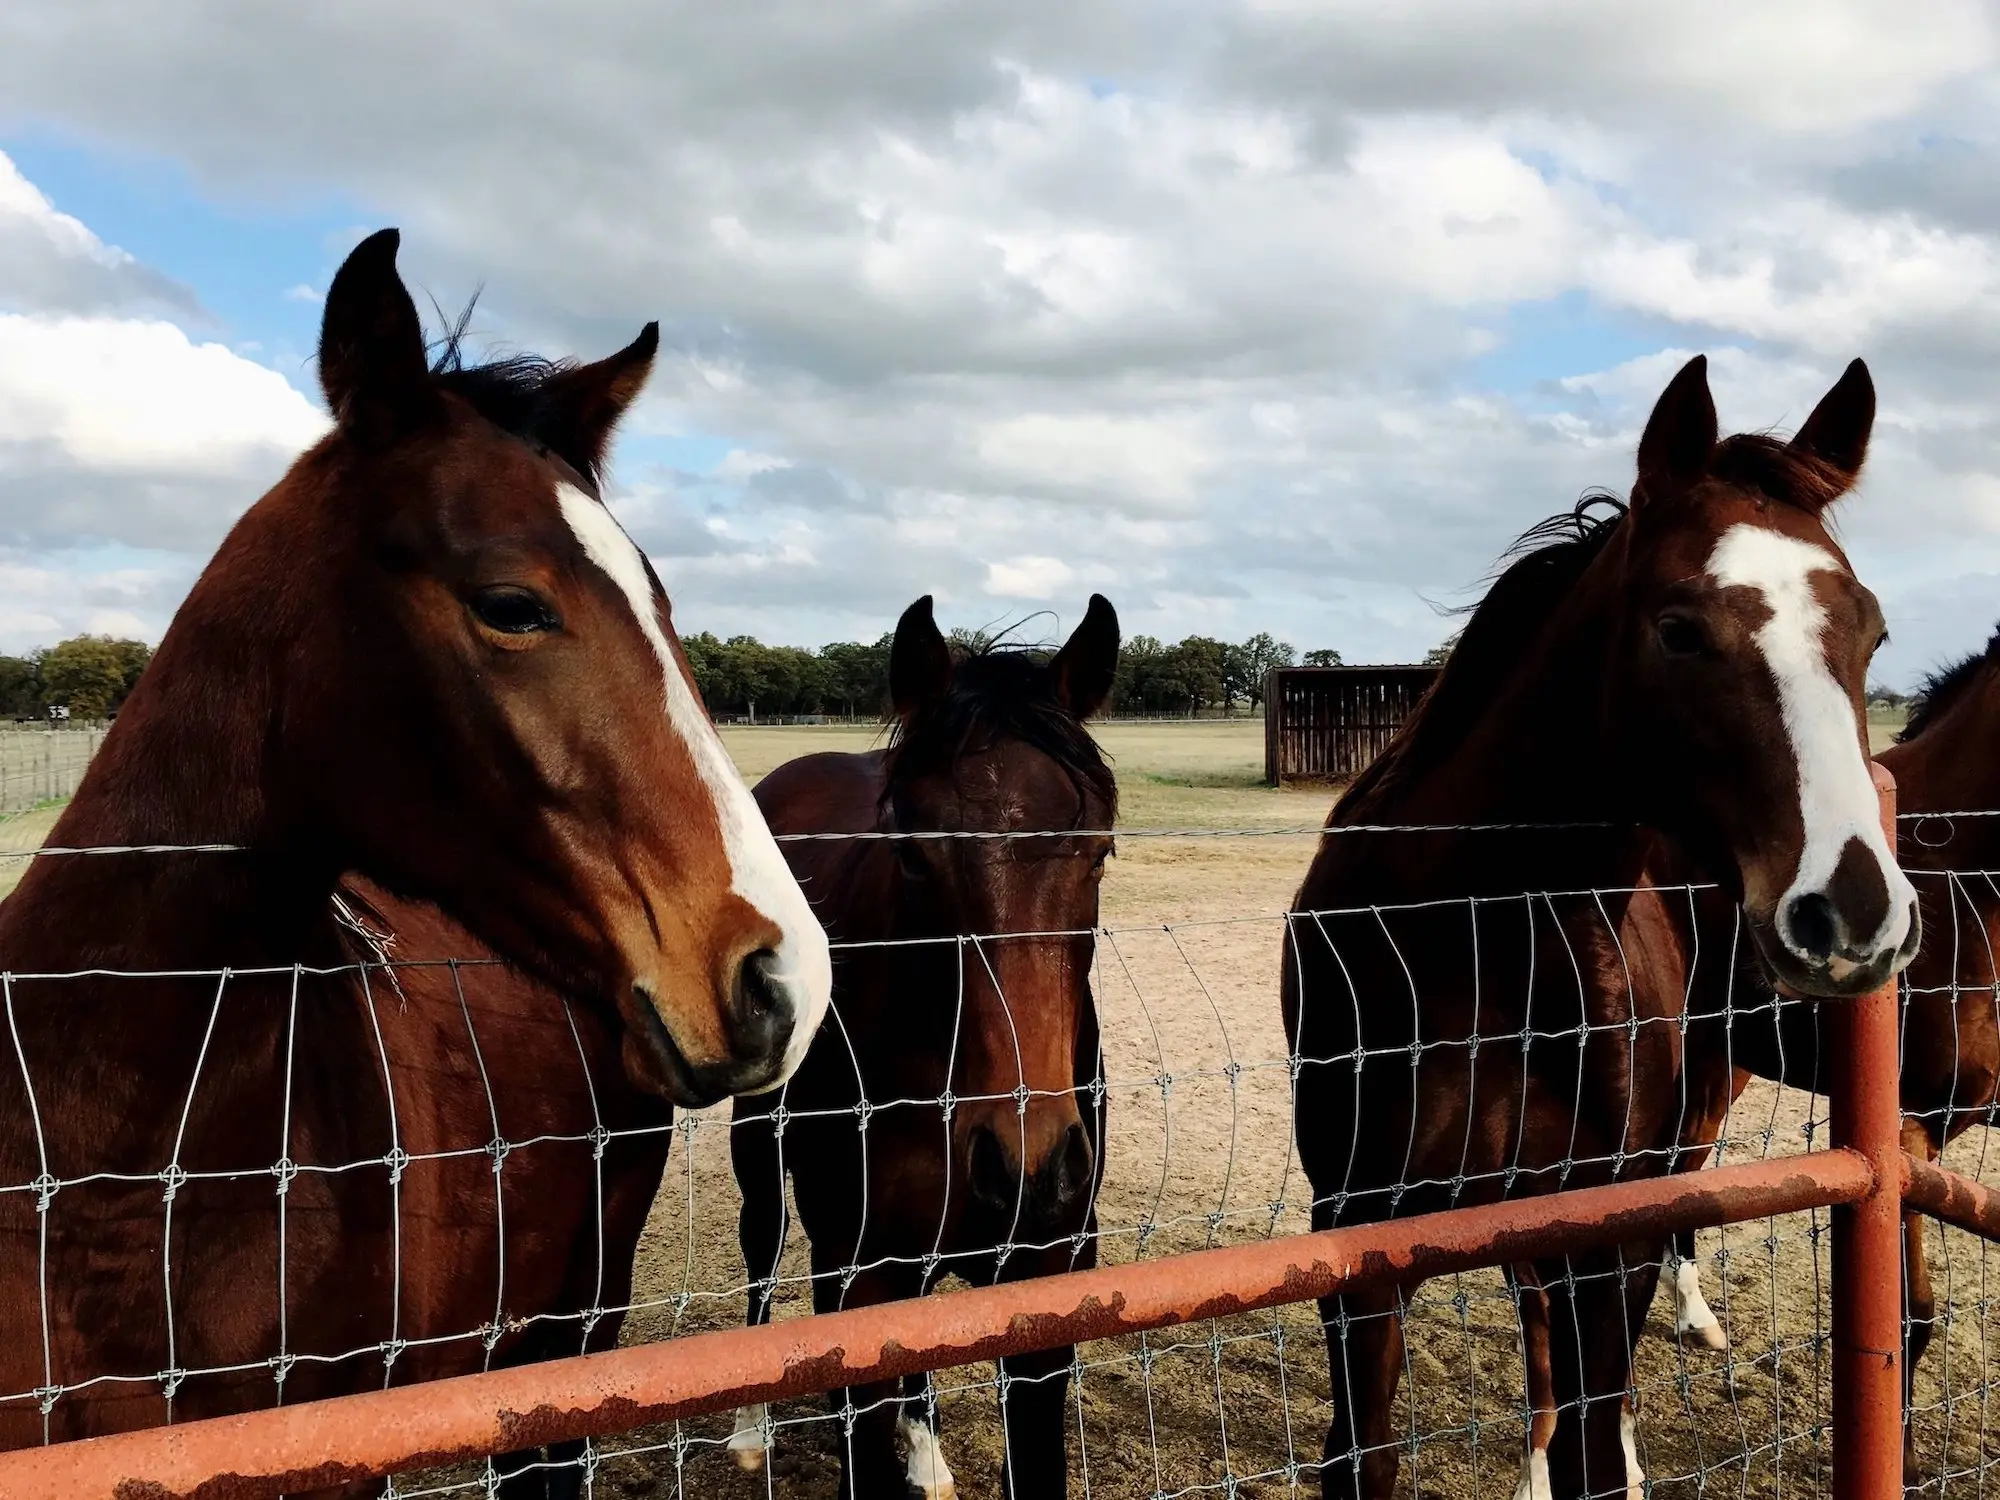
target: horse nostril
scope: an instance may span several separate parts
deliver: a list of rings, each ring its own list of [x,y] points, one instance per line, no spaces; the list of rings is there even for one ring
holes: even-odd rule
[[[1009,1163],[997,1135],[990,1127],[982,1125],[975,1128],[971,1140],[969,1168],[969,1186],[973,1196],[991,1207],[1010,1210],[1015,1206],[1020,1190],[1020,1175]]]
[[[1788,904],[1785,914],[1785,932],[1790,945],[1798,952],[1816,961],[1824,962],[1833,956],[1839,939],[1837,918],[1831,901],[1824,894],[1810,893],[1795,898]]]
[[[1053,1160],[1052,1192],[1053,1206],[1059,1209],[1067,1208],[1090,1189],[1094,1171],[1094,1153],[1081,1123],[1068,1126],[1060,1147]]]
[[[794,1018],[789,990],[780,976],[778,956],[772,949],[760,949],[744,960],[737,972],[730,1004],[730,1032],[738,1056],[767,1057],[782,1051],[790,1036]]]

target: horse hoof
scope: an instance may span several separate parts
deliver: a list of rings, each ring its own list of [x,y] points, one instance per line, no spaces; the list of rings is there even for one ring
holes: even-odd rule
[[[737,1466],[746,1473],[758,1473],[764,1469],[767,1455],[765,1433],[769,1410],[762,1404],[737,1410],[734,1428],[726,1445]]]
[[[1726,1352],[1729,1346],[1727,1334],[1719,1322],[1712,1321],[1702,1325],[1683,1328],[1677,1331],[1683,1342],[1695,1342],[1717,1353]]]

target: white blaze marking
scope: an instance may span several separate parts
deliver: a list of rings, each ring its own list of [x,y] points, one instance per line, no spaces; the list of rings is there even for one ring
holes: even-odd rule
[[[1620,1411],[1620,1435],[1625,1458],[1628,1500],[1643,1500],[1645,1479],[1636,1448],[1636,1425],[1634,1413],[1627,1407]]]
[[[661,664],[668,721],[687,746],[714,804],[732,875],[732,890],[779,928],[778,973],[798,1008],[784,1066],[769,1087],[780,1086],[802,1059],[830,1001],[831,975],[828,940],[779,850],[760,811],[676,661],[660,623],[657,605],[640,551],[603,505],[568,483],[556,485],[560,510],[587,555],[618,587]]]
[[[1778,900],[1779,918],[1795,895],[1825,892],[1848,840],[1857,837],[1875,858],[1887,885],[1888,911],[1881,927],[1873,934],[1849,934],[1858,949],[1870,954],[1899,948],[1908,934],[1914,891],[1887,846],[1880,827],[1877,795],[1858,741],[1852,704],[1826,664],[1823,641],[1826,616],[1811,587],[1814,573],[1839,570],[1839,563],[1827,549],[1744,522],[1730,528],[1718,541],[1706,570],[1720,585],[1758,589],[1771,615],[1754,636],[1776,682],[1783,722],[1796,762],[1804,844],[1792,884]]]
[[[739,1468],[747,1472],[758,1472],[765,1466],[767,1446],[763,1430],[767,1419],[767,1407],[762,1403],[736,1410],[734,1428],[726,1446]]]
[[[908,1449],[906,1475],[907,1483],[927,1500],[955,1500],[956,1493],[954,1477],[946,1464],[936,1435],[926,1422],[904,1415],[898,1425]]]

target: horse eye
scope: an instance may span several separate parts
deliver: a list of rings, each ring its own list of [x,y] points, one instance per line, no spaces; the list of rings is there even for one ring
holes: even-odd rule
[[[561,621],[551,608],[535,593],[521,586],[504,585],[480,589],[469,602],[472,611],[484,625],[497,632],[510,635],[523,635],[560,629]]]
[[[1658,638],[1663,652],[1670,657],[1690,657],[1698,655],[1704,650],[1706,643],[1704,631],[1697,621],[1685,615],[1669,614],[1661,617],[1657,623]]]

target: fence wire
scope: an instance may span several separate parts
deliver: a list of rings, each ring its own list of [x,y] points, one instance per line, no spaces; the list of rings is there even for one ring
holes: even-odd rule
[[[0,1055],[30,1116],[37,1170],[0,1183],[0,1249],[36,1260],[39,1327],[12,1328],[0,1351],[0,1431],[61,1437],[66,1408],[117,1392],[164,1420],[198,1415],[204,1388],[233,1384],[247,1405],[293,1400],[317,1378],[363,1387],[565,1353],[738,1326],[753,1305],[782,1320],[853,1302],[881,1283],[948,1284],[953,1274],[1127,1263],[1310,1228],[1314,1192],[1296,1156],[1291,1108],[1302,1061],[1287,1045],[1277,1002],[1279,959],[1304,923],[1321,935],[1388,907],[1287,915],[1282,909],[1315,844],[1258,830],[1173,831],[1123,845],[1100,925],[1074,932],[1000,933],[835,946],[842,964],[893,946],[938,954],[956,985],[904,1003],[942,1007],[955,1039],[989,987],[1016,1042],[1047,1018],[1007,1000],[1008,947],[1085,942],[1101,1042],[1078,1107],[1105,1120],[1089,1230],[1029,1223],[1019,1208],[982,1241],[954,1241],[941,1221],[874,1233],[895,1187],[866,1155],[853,1239],[808,1245],[794,1178],[768,1181],[786,1207],[775,1263],[745,1261],[731,1148],[752,1128],[786,1141],[946,1140],[955,1120],[979,1111],[1020,1123],[1068,1088],[961,1087],[814,1101],[784,1090],[759,1121],[731,1110],[631,1112],[590,1017],[547,991],[524,1016],[518,978],[494,962],[405,958],[352,914],[373,957],[353,965],[144,974],[0,975],[9,1037]],[[1331,1404],[1328,1345],[1342,1358],[1360,1330],[1303,1304],[1086,1346],[1067,1359],[950,1370],[888,1390],[798,1401],[384,1482],[384,1496],[500,1495],[534,1474],[595,1496],[829,1497],[873,1422],[893,1418],[902,1473],[930,1494],[999,1495],[1008,1424],[1054,1391],[1071,1493],[1088,1496],[1315,1495]],[[1830,1441],[1828,1214],[1814,1211],[1700,1232],[1684,1269],[1671,1252],[1639,1339],[1630,1388],[1633,1454],[1652,1496],[1823,1492]],[[1518,1289],[1497,1269],[1433,1279],[1397,1299],[1406,1330],[1392,1432],[1403,1494],[1459,1498],[1514,1490],[1534,1426]],[[89,1163],[51,1146],[63,1124],[44,1115],[65,1059],[29,1055],[18,1010],[86,977],[142,1005],[157,986],[201,987],[173,1148],[155,1164]],[[1936,1294],[1933,1340],[1912,1387],[1911,1434],[1919,1473],[1939,1495],[2000,1489],[1993,1246],[1928,1224],[1923,1236]],[[315,1062],[298,1047],[315,1007],[356,1004],[374,1042],[374,1152],[317,1160],[296,1148],[291,1126]],[[1626,1043],[1634,1021],[1528,1023],[1480,1034],[1426,1034],[1423,994],[1412,994],[1416,1041],[1341,1054],[1356,1074],[1418,1068],[1441,1054],[1585,1057],[1594,1039]],[[1825,1147],[1826,1105],[1815,1091],[1751,1079],[1714,1130],[1714,1161],[1736,1165]],[[1399,911],[1456,909],[1471,935],[1543,920],[1622,963],[1611,891],[1582,889],[1422,904]],[[345,1311],[367,1335],[330,1343],[323,1214],[337,1193],[372,1204],[374,1277],[358,1281],[379,1304]],[[1981,986],[1960,982],[2000,893],[1984,872],[1946,873],[1952,959],[1933,988],[1955,1000],[1999,998],[1990,961]],[[1671,1134],[1617,1160],[1573,1150],[1549,1170],[1500,1181],[1461,1162],[1451,1189],[1553,1190],[1579,1167],[1649,1174],[1684,1166],[1689,1142]],[[197,1325],[217,1309],[216,1267],[253,1265],[269,1279],[228,1289],[276,1308],[268,1347],[233,1347]],[[257,1161],[205,1157],[198,1128],[229,1090],[274,1107]],[[103,1212],[148,1226],[103,1287],[66,1286],[65,1232],[101,1233]],[[62,1323],[93,1297],[140,1328],[122,1363],[83,1369],[67,1356]],[[1990,1096],[1968,1116],[1943,1161],[1972,1177],[2000,1183]],[[1609,1256],[1561,1261],[1566,1280],[1642,1289],[1661,1267]],[[258,1084],[217,1073],[234,1028],[282,1038]],[[533,1045],[546,1084],[532,1106],[499,1077],[496,1047]],[[1723,1015],[1745,1027],[1796,1003],[1734,980]],[[1386,1216],[1422,1180],[1407,1173],[1371,1205],[1359,1193],[1341,1222]],[[836,1004],[819,1045],[861,1072],[853,1028]],[[454,1255],[450,1316],[425,1301],[437,1257]],[[215,1256],[221,1240],[268,1247],[248,1261]],[[1729,925],[1704,936],[1722,954],[1743,940]],[[1393,1140],[1413,1122],[1382,1118],[1365,1128]],[[1704,887],[1655,892],[1692,910]],[[452,1107],[411,1107],[445,1089]]]

